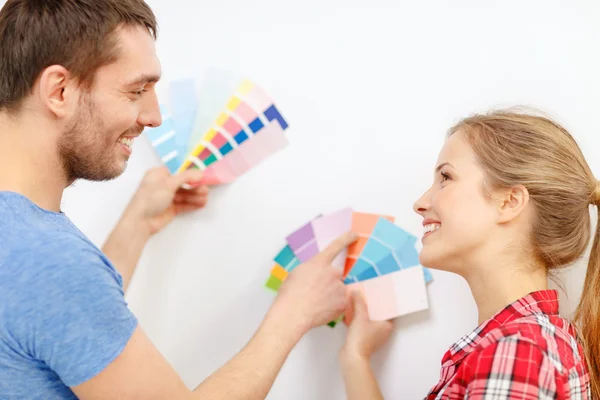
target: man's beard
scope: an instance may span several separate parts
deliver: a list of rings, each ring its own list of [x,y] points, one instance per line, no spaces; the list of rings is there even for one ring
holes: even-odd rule
[[[59,157],[62,163],[67,182],[71,183],[76,180],[81,179],[96,181],[102,181],[114,179],[123,173],[124,169],[120,161],[116,147],[118,142],[107,131],[103,122],[95,113],[93,105],[88,95],[83,97],[79,110],[72,125],[61,137],[58,142]],[[139,129],[131,128],[131,132],[140,133]]]

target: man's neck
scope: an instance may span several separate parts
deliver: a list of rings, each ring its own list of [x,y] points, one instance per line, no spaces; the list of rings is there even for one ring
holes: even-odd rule
[[[9,191],[21,194],[40,207],[55,212],[60,211],[60,206],[64,189],[68,186],[64,175],[64,171],[57,155],[55,139],[55,135],[34,118],[28,118],[22,117],[12,118],[0,113],[0,191]]]

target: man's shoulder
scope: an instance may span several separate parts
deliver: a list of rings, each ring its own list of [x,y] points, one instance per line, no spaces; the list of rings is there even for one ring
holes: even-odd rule
[[[25,207],[12,207],[0,201],[0,270],[0,288],[5,284],[16,290],[21,286],[31,286],[42,282],[46,285],[63,285],[66,280],[74,280],[84,282],[102,278],[113,279],[121,284],[121,278],[105,255],[63,215],[55,214],[46,215],[35,209],[29,210]]]

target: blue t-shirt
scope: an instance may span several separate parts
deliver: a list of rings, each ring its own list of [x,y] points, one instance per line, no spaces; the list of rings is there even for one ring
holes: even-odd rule
[[[76,399],[69,387],[85,382],[99,373],[121,353],[137,325],[137,321],[128,308],[124,298],[122,278],[102,252],[74,226],[65,214],[50,212],[37,206],[23,196],[10,192],[0,192],[0,399]]]

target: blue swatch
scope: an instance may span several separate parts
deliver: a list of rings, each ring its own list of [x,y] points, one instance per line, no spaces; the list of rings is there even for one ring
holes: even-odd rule
[[[277,120],[281,126],[283,130],[287,129],[288,125],[287,123],[282,116],[275,106],[276,105],[271,105],[264,113],[265,117],[270,121]]]

